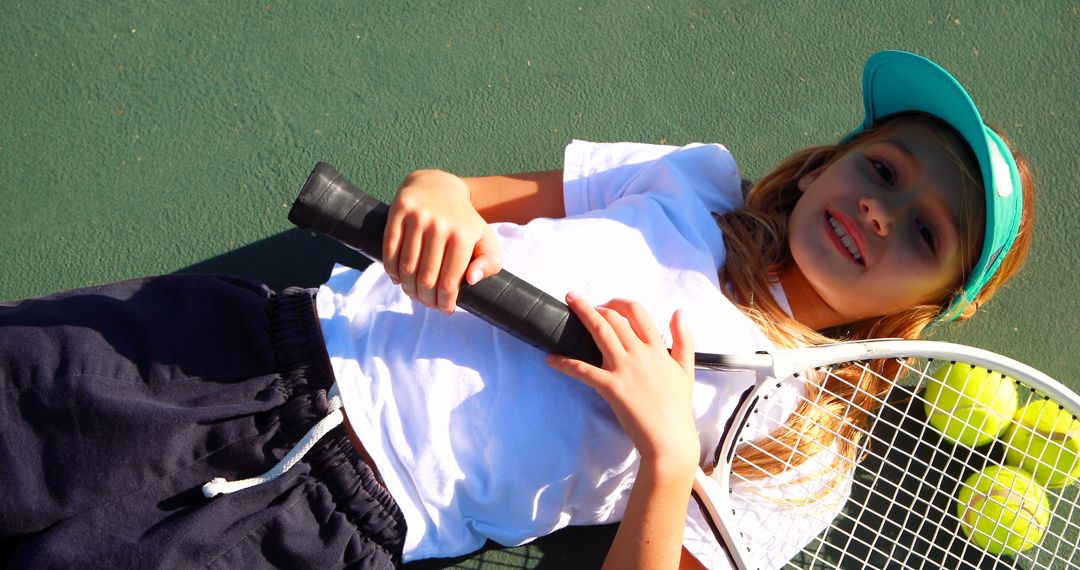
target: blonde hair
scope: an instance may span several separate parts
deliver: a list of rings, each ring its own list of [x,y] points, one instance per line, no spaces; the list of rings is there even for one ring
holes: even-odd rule
[[[730,298],[781,348],[869,338],[918,338],[947,307],[963,283],[943,292],[936,302],[914,306],[898,312],[818,332],[791,318],[771,295],[770,286],[777,276],[793,262],[788,246],[787,221],[801,194],[797,182],[806,174],[831,164],[857,145],[905,124],[927,125],[942,135],[953,130],[941,121],[926,114],[908,113],[890,118],[850,139],[835,145],[809,147],[790,155],[750,189],[742,209],[715,216],[724,235],[727,260],[720,274],[721,283],[731,283]],[[822,449],[835,445],[841,457],[855,461],[858,441],[867,419],[865,410],[874,410],[884,390],[882,377],[889,377],[897,363],[875,362],[876,374],[861,374],[853,366],[823,380],[821,386],[809,381],[807,398],[781,428],[756,445],[741,449],[734,468],[737,474],[753,479],[780,472],[789,463],[796,466]],[[1031,174],[1027,162],[1014,152],[1022,183],[1023,215],[1016,241],[989,282],[957,320],[967,320],[1021,269],[1030,249],[1034,211]],[[972,190],[982,191],[982,177],[965,165],[975,163],[966,145],[961,150],[947,143]],[[964,240],[967,264],[972,267],[981,249],[982,231],[969,228]]]

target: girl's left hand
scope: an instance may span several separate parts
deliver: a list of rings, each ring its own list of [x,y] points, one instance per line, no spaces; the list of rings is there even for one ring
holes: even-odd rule
[[[670,325],[673,337],[673,346],[670,353],[652,320],[640,304],[619,298],[594,308],[573,292],[565,299],[595,340],[603,356],[602,369],[561,355],[549,355],[548,362],[553,368],[583,382],[596,390],[611,406],[621,426],[635,444],[644,461],[666,464],[683,469],[697,464],[701,452],[692,410],[694,355],[692,337],[679,311],[673,315]]]

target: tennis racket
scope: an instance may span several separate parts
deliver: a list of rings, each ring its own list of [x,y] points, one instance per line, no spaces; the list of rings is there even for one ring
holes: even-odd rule
[[[1080,396],[1036,369],[991,352],[950,343],[898,340],[842,343],[742,357],[714,357],[712,367],[755,371],[758,381],[746,394],[713,459],[710,476],[700,471],[694,486],[699,503],[708,513],[736,568],[1078,568],[1080,516],[1076,478],[1080,475]],[[985,415],[974,403],[993,401],[999,412]],[[776,413],[776,408],[795,409],[791,416]],[[772,534],[747,532],[765,526]],[[826,443],[798,445],[815,439]]]
[[[926,341],[880,340],[846,343],[741,356],[696,353],[697,367],[754,371],[758,380],[743,395],[708,465],[697,474],[693,493],[734,568],[1075,568],[1080,525],[1077,491],[1080,397],[1040,371],[991,352],[953,344]],[[599,365],[602,358],[591,337],[565,304],[505,271],[472,285],[462,284],[458,305],[539,348]],[[288,216],[295,225],[328,235],[379,261],[388,207],[355,187],[331,166],[320,162],[310,175]],[[1003,409],[985,415],[963,395],[986,384],[1013,387],[987,399]],[[1045,402],[1029,427],[1012,419],[1036,402]],[[967,443],[948,438],[942,430],[955,434],[977,433],[979,440]],[[991,373],[968,373],[961,363],[982,367]],[[1039,434],[1051,412],[1058,423]]]

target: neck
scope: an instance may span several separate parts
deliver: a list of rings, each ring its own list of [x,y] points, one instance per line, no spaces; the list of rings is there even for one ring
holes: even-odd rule
[[[779,277],[792,312],[792,316],[798,321],[809,328],[819,331],[839,325],[845,324],[846,320],[817,293],[803,275],[793,264],[780,271]]]

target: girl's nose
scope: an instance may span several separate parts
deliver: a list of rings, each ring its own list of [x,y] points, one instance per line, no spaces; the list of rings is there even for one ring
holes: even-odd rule
[[[897,206],[885,200],[872,197],[865,197],[859,200],[859,205],[860,211],[869,223],[873,230],[877,235],[884,236],[891,232],[893,223],[897,215]]]

